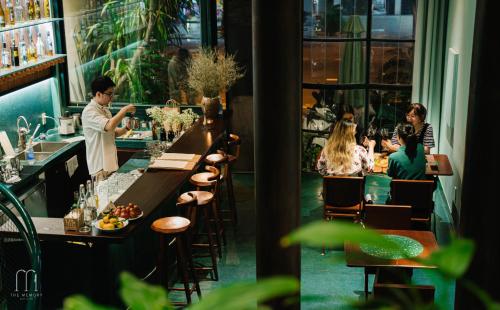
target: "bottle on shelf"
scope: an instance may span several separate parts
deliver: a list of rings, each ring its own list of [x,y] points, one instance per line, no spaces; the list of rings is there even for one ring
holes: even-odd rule
[[[29,34],[28,53],[28,61],[35,61],[37,60],[37,56],[36,47],[34,41],[33,42],[32,28],[29,28]]]
[[[34,0],[27,0],[27,5],[26,5],[28,13],[28,19],[30,20],[34,20],[35,18],[35,7]]]
[[[9,24],[11,25],[15,25],[15,19],[14,8],[12,4],[12,0],[6,0],[6,4],[5,15],[9,20]]]
[[[34,19],[41,19],[41,15],[40,2],[39,0],[34,0]]]
[[[7,69],[11,67],[11,58],[10,51],[8,50],[6,41],[4,36],[2,33],[2,58],[1,56],[2,64],[2,68]]]
[[[4,11],[1,0],[0,3],[0,28],[5,27],[6,25],[6,19],[4,13]]]
[[[91,208],[91,209],[87,211],[90,212],[90,216],[93,222],[97,217],[97,208],[95,194],[92,182],[88,179],[86,185],[87,187],[86,198],[87,208]]]
[[[21,65],[27,65],[28,63],[28,58],[26,45],[23,39],[21,38],[24,36],[21,36],[20,40],[19,45],[20,61]]]
[[[47,56],[53,56],[54,54],[54,48],[52,39],[50,35],[50,31],[47,31],[47,38],[46,36],[47,44],[47,48],[46,52]]]
[[[51,16],[50,0],[44,0],[44,6],[43,4],[44,10],[44,18],[50,18]]]
[[[14,36],[12,34],[11,39],[11,65],[16,67],[20,65],[19,52],[18,46],[16,46],[16,44]]]
[[[45,55],[45,46],[40,32],[39,30],[37,35],[36,50],[36,54],[38,59],[40,59],[44,57]]]
[[[17,23],[20,23],[25,21],[24,14],[24,10],[21,0],[15,0],[14,13],[15,19]]]

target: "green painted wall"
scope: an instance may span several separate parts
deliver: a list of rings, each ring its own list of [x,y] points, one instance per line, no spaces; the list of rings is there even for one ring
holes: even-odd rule
[[[18,116],[22,115],[26,117],[31,126],[32,132],[38,123],[41,123],[41,115],[43,111],[49,116],[60,116],[61,104],[60,105],[59,87],[57,79],[50,78],[7,94],[0,96],[0,131],[6,131],[14,148],[17,146],[17,132],[16,121]],[[46,125],[41,127],[39,133],[43,132],[55,126],[54,121],[49,119]]]
[[[460,205],[464,164],[466,130],[472,50],[476,2],[472,0],[450,0],[448,16],[447,39],[445,53],[444,85],[439,132],[435,134],[439,142],[436,152],[447,154],[453,167],[454,175],[441,177],[440,179],[447,202],[451,209],[454,203],[459,212]],[[454,57],[453,52],[459,55]]]

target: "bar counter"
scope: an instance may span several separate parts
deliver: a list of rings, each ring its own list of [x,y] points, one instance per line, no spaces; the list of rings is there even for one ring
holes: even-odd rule
[[[203,126],[200,120],[187,131],[169,148],[168,152],[177,153],[192,153],[201,155],[201,159],[192,170],[175,171],[171,170],[148,170],[135,181],[119,198],[114,204],[119,205],[124,205],[130,202],[138,204],[144,213],[142,217],[129,223],[124,229],[114,232],[102,232],[93,227],[91,233],[82,233],[71,231],[64,231],[63,218],[32,217],[40,240],[61,241],[102,242],[119,242],[127,238],[142,226],[156,219],[152,217],[161,206],[178,195],[181,188],[188,180],[192,173],[198,169],[200,163],[211,150],[215,143],[223,138],[224,128],[223,120],[217,120],[212,127],[208,129]],[[136,156],[140,156],[143,151],[139,151]]]

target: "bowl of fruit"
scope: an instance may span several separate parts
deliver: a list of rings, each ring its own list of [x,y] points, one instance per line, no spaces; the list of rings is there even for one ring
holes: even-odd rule
[[[98,220],[94,222],[94,225],[98,230],[108,232],[112,232],[117,231],[122,229],[128,225],[128,220],[123,218],[118,217],[113,215],[105,215],[103,218]]]
[[[143,216],[143,212],[138,206],[138,205],[131,203],[130,202],[127,206],[121,205],[118,206],[112,210],[110,214],[115,216],[118,217],[130,220],[134,220],[139,218]]]

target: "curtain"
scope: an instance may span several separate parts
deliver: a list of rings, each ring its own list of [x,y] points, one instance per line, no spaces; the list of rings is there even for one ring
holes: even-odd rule
[[[449,0],[418,0],[414,60],[412,98],[412,102],[418,102],[427,107],[428,111],[427,122],[431,123],[436,131],[434,132],[435,137],[440,137],[437,131],[440,127],[441,100],[442,96],[445,53],[446,45],[447,22],[448,8]]]

